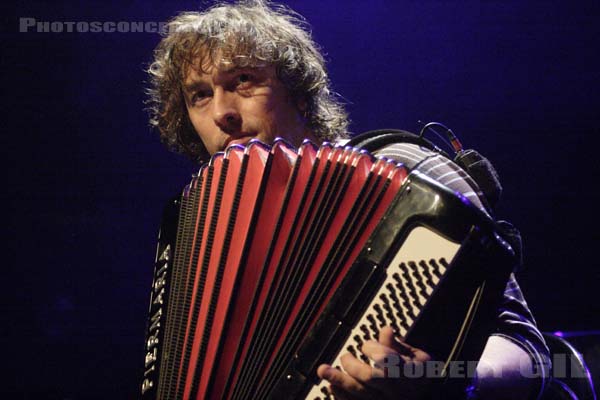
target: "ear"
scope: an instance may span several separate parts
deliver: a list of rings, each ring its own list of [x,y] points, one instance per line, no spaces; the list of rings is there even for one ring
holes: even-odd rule
[[[308,115],[308,102],[304,96],[302,97],[296,101],[296,107],[298,111],[300,116],[305,120],[307,119]]]
[[[304,96],[297,100],[296,105],[299,111],[304,115],[308,108],[308,103],[305,97]]]

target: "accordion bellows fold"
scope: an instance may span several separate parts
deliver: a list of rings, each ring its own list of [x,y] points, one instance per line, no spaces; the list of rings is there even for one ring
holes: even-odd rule
[[[493,324],[494,312],[512,265],[512,250],[496,233],[492,222],[464,198],[417,172],[408,170],[402,165],[357,149],[324,143],[320,148],[306,140],[297,150],[279,138],[271,147],[255,140],[245,146],[231,146],[202,166],[176,202],[166,209],[159,238],[148,326],[142,398],[167,399],[210,399],[325,398],[329,396],[314,373],[321,362],[339,364],[339,356],[347,351],[369,362],[359,350],[365,340],[375,339],[380,328],[389,324],[412,345],[423,348],[444,362],[439,382],[448,382],[451,361],[478,359]]]

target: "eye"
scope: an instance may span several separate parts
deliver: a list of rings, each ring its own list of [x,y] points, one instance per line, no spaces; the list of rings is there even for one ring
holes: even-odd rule
[[[196,104],[199,102],[201,102],[209,97],[210,97],[211,94],[207,91],[198,91],[194,93],[191,99],[192,104]]]
[[[239,84],[246,84],[251,82],[253,78],[251,74],[247,73],[240,73],[242,74],[238,75],[238,80]]]

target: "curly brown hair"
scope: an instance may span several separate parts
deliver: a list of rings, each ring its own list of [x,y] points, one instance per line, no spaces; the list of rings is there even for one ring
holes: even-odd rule
[[[154,51],[154,59],[148,70],[150,78],[148,92],[149,98],[150,124],[158,128],[163,142],[172,150],[183,153],[200,162],[210,156],[189,120],[182,89],[183,82],[191,66],[200,65],[246,67],[274,65],[278,77],[287,88],[294,100],[306,102],[307,108],[305,114],[308,128],[321,140],[332,140],[345,136],[348,123],[347,115],[337,95],[331,91],[323,57],[312,38],[303,17],[284,6],[272,4],[262,0],[240,1],[234,4],[217,4],[202,12],[188,12],[180,14],[169,22],[164,37]]]

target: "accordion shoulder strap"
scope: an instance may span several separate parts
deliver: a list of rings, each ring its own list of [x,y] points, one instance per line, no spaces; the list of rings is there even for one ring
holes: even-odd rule
[[[475,182],[485,197],[487,203],[486,207],[490,212],[495,208],[500,199],[502,188],[498,174],[492,164],[484,157],[476,151],[471,149],[458,151],[454,158],[424,137],[404,130],[394,129],[380,129],[366,132],[353,137],[346,145],[367,150],[372,153],[384,147],[394,143],[412,143],[428,149],[445,157],[453,161],[465,171]]]
[[[449,158],[449,156],[438,147],[430,141],[422,137],[408,131],[397,129],[379,129],[366,132],[352,137],[346,144],[346,145],[367,150],[372,153],[388,145],[395,143],[412,143],[426,148],[432,151],[440,153]]]
[[[367,150],[372,153],[394,143],[412,143],[428,149],[441,155],[453,161],[465,171],[475,182],[484,195],[484,203],[491,216],[501,197],[502,189],[498,174],[489,160],[473,149],[458,151],[454,159],[432,142],[422,136],[404,130],[387,128],[385,129],[372,130],[352,137],[345,145]],[[520,232],[511,224],[506,221],[496,221],[499,230],[517,253],[517,266],[522,266],[522,249]]]

